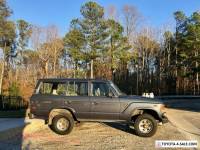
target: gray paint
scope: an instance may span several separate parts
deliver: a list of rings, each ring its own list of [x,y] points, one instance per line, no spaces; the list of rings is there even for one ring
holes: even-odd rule
[[[146,98],[138,96],[130,96],[120,95],[114,90],[114,96],[110,97],[102,96],[96,97],[98,96],[91,96],[91,81],[108,83],[112,81],[103,80],[83,79],[40,79],[36,85],[35,94],[33,94],[30,100],[31,104],[30,108],[33,115],[39,118],[43,118],[46,120],[48,120],[50,112],[55,109],[66,109],[70,111],[74,115],[76,120],[81,121],[123,121],[130,122],[132,116],[137,114],[138,110],[151,110],[155,112],[159,116],[159,120],[162,121],[163,119],[163,114],[160,110],[163,104],[159,99]],[[88,96],[64,96],[47,94],[43,95],[44,94],[38,94],[39,92],[40,82],[49,82],[66,83],[69,81],[81,81],[88,82]]]

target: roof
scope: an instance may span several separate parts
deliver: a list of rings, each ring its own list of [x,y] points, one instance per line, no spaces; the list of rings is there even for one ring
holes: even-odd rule
[[[91,79],[77,78],[41,78],[43,79],[38,79],[39,81],[48,82],[59,82],[74,81],[92,81],[103,82],[107,82],[110,80],[98,79]]]

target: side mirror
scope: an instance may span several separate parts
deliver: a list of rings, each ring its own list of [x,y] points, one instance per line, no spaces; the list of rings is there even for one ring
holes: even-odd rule
[[[112,90],[109,88],[109,92],[107,96],[107,97],[111,98],[115,97],[115,96]]]
[[[113,96],[113,93],[109,92],[108,97],[113,98],[114,94]]]

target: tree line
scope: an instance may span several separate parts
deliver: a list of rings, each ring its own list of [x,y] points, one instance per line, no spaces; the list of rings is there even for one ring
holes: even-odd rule
[[[1,56],[0,93],[6,95],[20,95],[27,99],[31,95],[37,79],[42,78],[54,77],[58,78],[62,77],[69,78],[96,78],[113,80],[120,88],[124,92],[128,94],[136,94],[140,95],[144,92],[153,92],[157,95],[172,94],[199,94],[199,79],[200,65],[199,67],[200,57],[199,53],[200,45],[200,12],[195,12],[189,17],[185,15],[181,10],[174,13],[175,25],[174,31],[166,28],[162,29],[155,29],[145,24],[144,18],[134,6],[130,5],[124,5],[120,11],[114,5],[104,8],[97,3],[91,1],[84,3],[80,9],[81,17],[71,20],[69,29],[63,37],[59,35],[59,30],[55,25],[51,25],[44,27],[37,25],[33,25],[22,19],[15,21],[9,19],[13,12],[8,6],[5,0],[0,0],[0,48],[2,52]]]

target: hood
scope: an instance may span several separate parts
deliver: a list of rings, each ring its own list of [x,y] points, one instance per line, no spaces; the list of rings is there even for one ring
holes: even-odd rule
[[[141,96],[131,95],[124,95],[119,97],[121,98],[119,99],[127,100],[135,102],[149,103],[162,104],[163,104],[162,100],[160,99],[154,98],[150,98]]]

